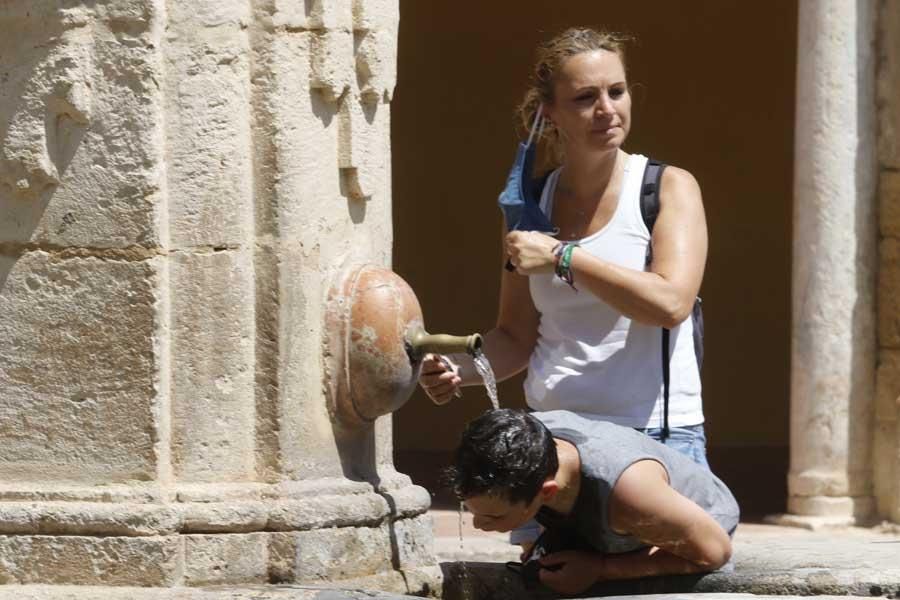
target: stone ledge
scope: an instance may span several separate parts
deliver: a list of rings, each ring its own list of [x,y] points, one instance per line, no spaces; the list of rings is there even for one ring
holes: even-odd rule
[[[656,577],[637,580],[607,582],[594,586],[581,598],[657,594],[669,595],[690,593],[692,598],[697,593],[736,594],[751,594],[757,596],[881,596],[889,598],[900,598],[900,567],[888,570],[862,569],[845,571],[823,567],[802,569],[741,571],[699,575]],[[444,580],[443,600],[465,600],[469,599],[514,600],[525,598],[543,600],[560,597],[548,590],[529,592],[524,586],[519,576],[500,563],[441,563]]]
[[[424,489],[411,485],[379,492],[354,489],[356,493],[340,495],[313,495],[303,498],[275,499],[251,501],[159,503],[50,501],[0,501],[0,534],[25,535],[73,535],[152,536],[176,533],[245,533],[257,531],[296,531],[378,524],[389,518],[399,519],[414,518],[425,513],[428,508],[429,496]]]
[[[416,597],[382,592],[373,592],[356,589],[345,589],[295,585],[275,586],[262,585],[258,586],[238,586],[199,588],[146,588],[124,587],[68,586],[38,586],[0,586],[0,600],[233,600],[237,599],[270,600],[410,600]]]

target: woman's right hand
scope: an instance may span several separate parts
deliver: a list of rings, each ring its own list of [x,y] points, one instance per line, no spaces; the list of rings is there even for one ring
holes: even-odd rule
[[[461,380],[459,373],[459,366],[454,364],[447,358],[438,354],[428,354],[424,357],[419,378],[419,382],[425,392],[437,406],[448,403],[453,397],[459,397]]]

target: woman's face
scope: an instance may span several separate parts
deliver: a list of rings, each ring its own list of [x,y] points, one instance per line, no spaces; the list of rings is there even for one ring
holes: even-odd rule
[[[554,88],[555,97],[553,104],[546,108],[547,114],[560,132],[567,155],[572,153],[606,151],[617,149],[623,144],[631,126],[631,98],[627,85],[624,67],[618,53],[602,50],[597,50],[572,56],[561,65]]]

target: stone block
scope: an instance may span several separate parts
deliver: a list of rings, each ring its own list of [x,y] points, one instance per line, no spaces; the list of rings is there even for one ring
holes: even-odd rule
[[[390,154],[389,149],[389,105],[378,102],[372,103],[351,93],[343,98],[340,105],[339,122],[339,165],[341,169],[341,193],[352,200],[368,200],[376,196],[383,202],[389,198],[388,179]]]
[[[399,4],[397,0],[353,0],[353,26],[355,30],[394,29],[399,21]]]
[[[57,584],[131,586],[170,586],[179,584],[182,568],[181,542],[178,536],[143,538],[120,537],[44,536],[0,536],[0,584],[30,584],[34,583]]]
[[[171,244],[177,248],[205,245],[219,247],[246,244],[253,231],[253,146],[251,135],[249,40],[246,32],[235,24],[213,28],[203,26],[191,19],[170,33],[165,65],[168,196],[168,214]],[[222,19],[237,19],[240,15],[221,15]],[[182,6],[182,12],[195,7]],[[214,3],[228,7],[232,3]]]
[[[184,535],[184,583],[191,586],[214,585],[225,585],[241,583],[266,583],[268,579],[268,556],[269,534],[263,533],[247,534],[205,535]]]
[[[299,583],[308,583],[320,581],[339,581],[392,570],[392,553],[390,536],[387,524],[374,528],[354,528],[324,529],[295,533],[295,552],[294,573],[295,581]]]
[[[425,514],[411,519],[399,519],[393,522],[393,533],[399,568],[403,570],[419,567],[436,565],[431,515]]]
[[[161,16],[163,4],[156,0],[110,0],[97,3],[91,3],[97,19],[109,22],[132,22],[148,26]],[[69,2],[59,2],[63,4],[72,4]]]
[[[360,95],[371,103],[380,101],[389,102],[392,98],[397,76],[397,29],[376,29],[370,31],[360,32],[356,34],[357,39],[356,64]]]
[[[880,244],[880,262],[878,282],[878,338],[881,346],[900,350],[900,238],[890,238],[883,238]]]
[[[157,468],[159,369],[160,359],[157,346],[160,257],[136,260],[70,257],[38,251],[16,257],[0,256],[0,398],[0,480],[17,481],[81,482],[91,484],[155,480]]]
[[[882,165],[895,169],[900,169],[900,100],[898,100],[897,91],[900,87],[900,5],[896,2],[881,2],[879,5],[881,13],[878,18],[879,34],[879,55],[877,79],[878,116],[879,126],[878,148],[879,160]]]
[[[227,250],[216,252],[175,252],[170,257],[170,308],[172,383],[171,388],[172,418],[172,457],[175,476],[181,482],[207,482],[247,481],[253,479],[255,462],[254,367],[254,311],[248,308],[248,300],[254,297],[252,250]]]
[[[389,102],[396,84],[397,40],[399,21],[399,6],[397,0],[354,0],[354,30],[356,38],[356,66],[360,93],[364,96],[375,96]]]
[[[0,69],[10,75],[0,91],[0,119],[7,134],[0,155],[0,203],[9,208],[0,219],[0,241],[49,243],[60,246],[99,247],[158,246],[159,238],[162,145],[161,74],[157,58],[158,42],[140,18],[154,2],[119,3],[128,15],[134,12],[134,21],[117,21],[107,26],[78,27],[59,32],[42,20],[24,20],[0,40]],[[32,52],[21,52],[20,48],[33,48]]]
[[[356,73],[354,53],[354,37],[351,30],[330,30],[318,31],[312,34],[311,55],[311,87],[321,93],[327,101],[334,102],[356,83]]]
[[[882,349],[879,355],[879,363],[876,373],[876,420],[881,421],[897,421],[900,414],[900,350]]]
[[[897,421],[879,421],[875,424],[872,462],[873,466],[873,481],[878,515],[887,519],[891,518],[894,506],[900,504],[898,497],[898,481],[900,481],[900,472],[897,467],[900,462],[900,449],[898,445],[900,426]]]
[[[179,504],[183,517],[182,531],[186,532],[209,533],[242,533],[263,530],[267,525],[271,503],[251,502],[231,500],[227,502],[196,502]],[[209,487],[218,487],[213,484]]]
[[[270,213],[267,219],[272,225],[272,234],[283,240],[304,241],[302,247],[305,255],[314,260],[320,244],[319,238],[330,234],[335,220],[346,218],[347,206],[341,201],[340,174],[338,163],[338,132],[337,105],[311,88],[308,58],[314,34],[304,33],[277,37],[273,42],[270,67],[272,84],[266,92],[269,115],[264,123],[258,123],[259,135],[273,143],[271,194],[263,208]],[[286,64],[292,65],[291,69],[278,68]]]
[[[279,28],[315,30],[334,29],[346,31],[350,31],[352,27],[353,15],[351,2],[347,0],[308,0],[304,2],[298,2],[294,0],[273,0],[273,6],[272,23],[274,27]]]
[[[880,205],[879,218],[880,232],[882,236],[900,238],[900,172],[895,171],[881,170],[879,186]]]
[[[166,3],[167,16],[167,39],[172,40],[175,36],[186,43],[190,41],[191,33],[203,37],[203,28],[213,28],[225,25],[234,25],[243,26],[249,23],[251,3],[239,1],[205,0],[177,0]]]
[[[74,535],[143,537],[176,533],[181,525],[181,517],[171,505],[155,504],[84,502],[71,501],[65,502],[20,502],[0,502],[0,534],[33,535]]]

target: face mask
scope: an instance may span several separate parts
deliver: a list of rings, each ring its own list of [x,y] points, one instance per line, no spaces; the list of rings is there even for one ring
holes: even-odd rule
[[[539,106],[527,141],[518,145],[514,161],[508,176],[505,187],[498,197],[498,203],[504,215],[508,230],[537,231],[555,235],[559,232],[540,209],[540,197],[542,182],[533,180],[532,172],[536,149],[536,141],[542,133],[544,122],[541,116],[543,106]]]

